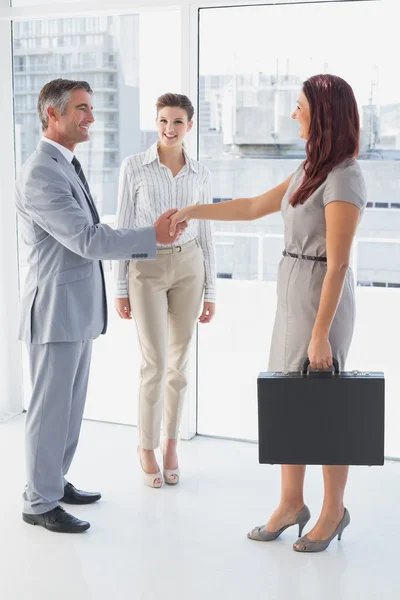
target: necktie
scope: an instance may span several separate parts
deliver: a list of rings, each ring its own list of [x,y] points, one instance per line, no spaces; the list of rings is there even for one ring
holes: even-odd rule
[[[74,156],[71,162],[74,167],[77,174],[82,183],[87,194],[89,199],[89,204],[92,212],[95,218],[95,222],[98,222],[99,220],[98,214],[92,197],[91,195],[89,186],[85,176],[81,165],[78,159]]]
[[[76,157],[74,156],[72,160],[72,164],[75,168],[76,172],[80,179],[87,193],[90,198],[91,199],[90,189],[82,168],[80,163]]]

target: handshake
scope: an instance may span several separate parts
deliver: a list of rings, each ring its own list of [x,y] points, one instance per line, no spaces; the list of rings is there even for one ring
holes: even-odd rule
[[[171,244],[178,240],[182,234],[186,229],[188,225],[187,221],[180,222],[176,226],[175,232],[170,234],[171,228],[171,222],[170,218],[173,214],[177,212],[177,209],[170,209],[161,215],[154,224],[154,226],[156,233],[156,241],[157,243],[166,245]]]

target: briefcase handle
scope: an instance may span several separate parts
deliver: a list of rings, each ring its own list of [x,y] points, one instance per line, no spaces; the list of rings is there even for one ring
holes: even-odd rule
[[[310,361],[309,358],[306,358],[303,364],[303,366],[301,372],[302,376],[309,375],[313,375],[311,374],[316,373],[320,374],[322,372],[326,372],[328,371],[323,371],[319,370],[319,371],[310,372],[308,369],[310,365]],[[339,374],[339,364],[336,358],[332,358],[333,365],[333,369],[332,374],[337,375]]]

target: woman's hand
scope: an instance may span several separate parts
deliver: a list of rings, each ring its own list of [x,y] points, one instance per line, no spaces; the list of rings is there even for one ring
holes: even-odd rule
[[[190,213],[190,208],[192,207],[188,207],[177,211],[169,217],[170,223],[170,229],[169,234],[172,238],[175,235],[176,229],[178,225],[184,223],[184,222],[188,223],[191,218]]]
[[[199,320],[200,323],[209,323],[212,319],[215,313],[215,303],[209,302],[204,302],[202,314],[200,315]]]
[[[132,319],[131,310],[129,299],[130,298],[116,298],[115,301],[115,307],[117,312],[121,319]]]
[[[328,337],[324,336],[313,335],[310,342],[308,349],[308,357],[310,361],[310,368],[320,370],[325,370],[331,367],[333,363],[332,358],[332,350],[329,341]]]

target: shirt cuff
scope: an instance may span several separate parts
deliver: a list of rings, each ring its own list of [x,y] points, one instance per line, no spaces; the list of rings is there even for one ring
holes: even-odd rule
[[[216,303],[216,287],[206,286],[204,294],[204,302]]]
[[[123,280],[124,281],[118,281],[115,283],[115,287],[114,294],[115,298],[125,298],[129,297],[128,289],[128,285],[127,281]]]

